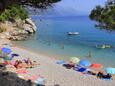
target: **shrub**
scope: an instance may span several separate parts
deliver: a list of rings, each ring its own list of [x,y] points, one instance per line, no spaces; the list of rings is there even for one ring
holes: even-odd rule
[[[13,5],[11,6],[10,6],[6,9],[0,14],[0,21],[3,22],[10,19],[15,19],[19,18],[23,20],[27,18],[28,18],[28,12],[24,9],[25,8],[19,5]]]

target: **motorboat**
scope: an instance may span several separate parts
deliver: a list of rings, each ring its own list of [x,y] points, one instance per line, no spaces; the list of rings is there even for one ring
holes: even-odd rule
[[[69,32],[66,34],[71,35],[78,35],[80,33],[78,32]]]
[[[109,45],[99,45],[95,47],[101,49],[109,48],[113,48],[113,46]]]

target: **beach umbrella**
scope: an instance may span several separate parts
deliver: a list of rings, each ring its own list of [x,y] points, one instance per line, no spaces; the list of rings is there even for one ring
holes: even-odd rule
[[[75,57],[71,57],[70,62],[75,63],[73,64],[78,64],[80,60],[79,58]]]
[[[103,68],[103,65],[102,64],[94,63],[90,65],[92,66],[90,67],[95,68]]]
[[[12,52],[10,48],[7,48],[3,47],[2,49],[2,53],[5,54],[10,54]]]
[[[79,63],[80,66],[88,67],[92,65],[91,64],[88,60],[81,60]]]
[[[110,74],[115,74],[115,68],[106,68],[105,71]]]

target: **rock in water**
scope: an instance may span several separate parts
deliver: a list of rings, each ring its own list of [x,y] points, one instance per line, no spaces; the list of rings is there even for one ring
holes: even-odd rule
[[[2,39],[3,37],[5,39],[6,38],[10,40],[16,41],[20,40],[24,40],[28,38],[30,35],[31,34],[35,33],[36,31],[36,27],[33,21],[29,18],[25,20],[17,19],[19,20],[15,20],[15,22],[6,21],[4,25],[4,23],[2,23],[2,28],[3,26],[6,30],[6,32],[5,32],[1,34],[0,34]]]

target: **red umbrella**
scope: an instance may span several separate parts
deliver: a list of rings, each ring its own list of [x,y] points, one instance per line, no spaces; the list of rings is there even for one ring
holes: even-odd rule
[[[102,64],[94,63],[90,66],[93,68],[102,68],[104,66]]]

